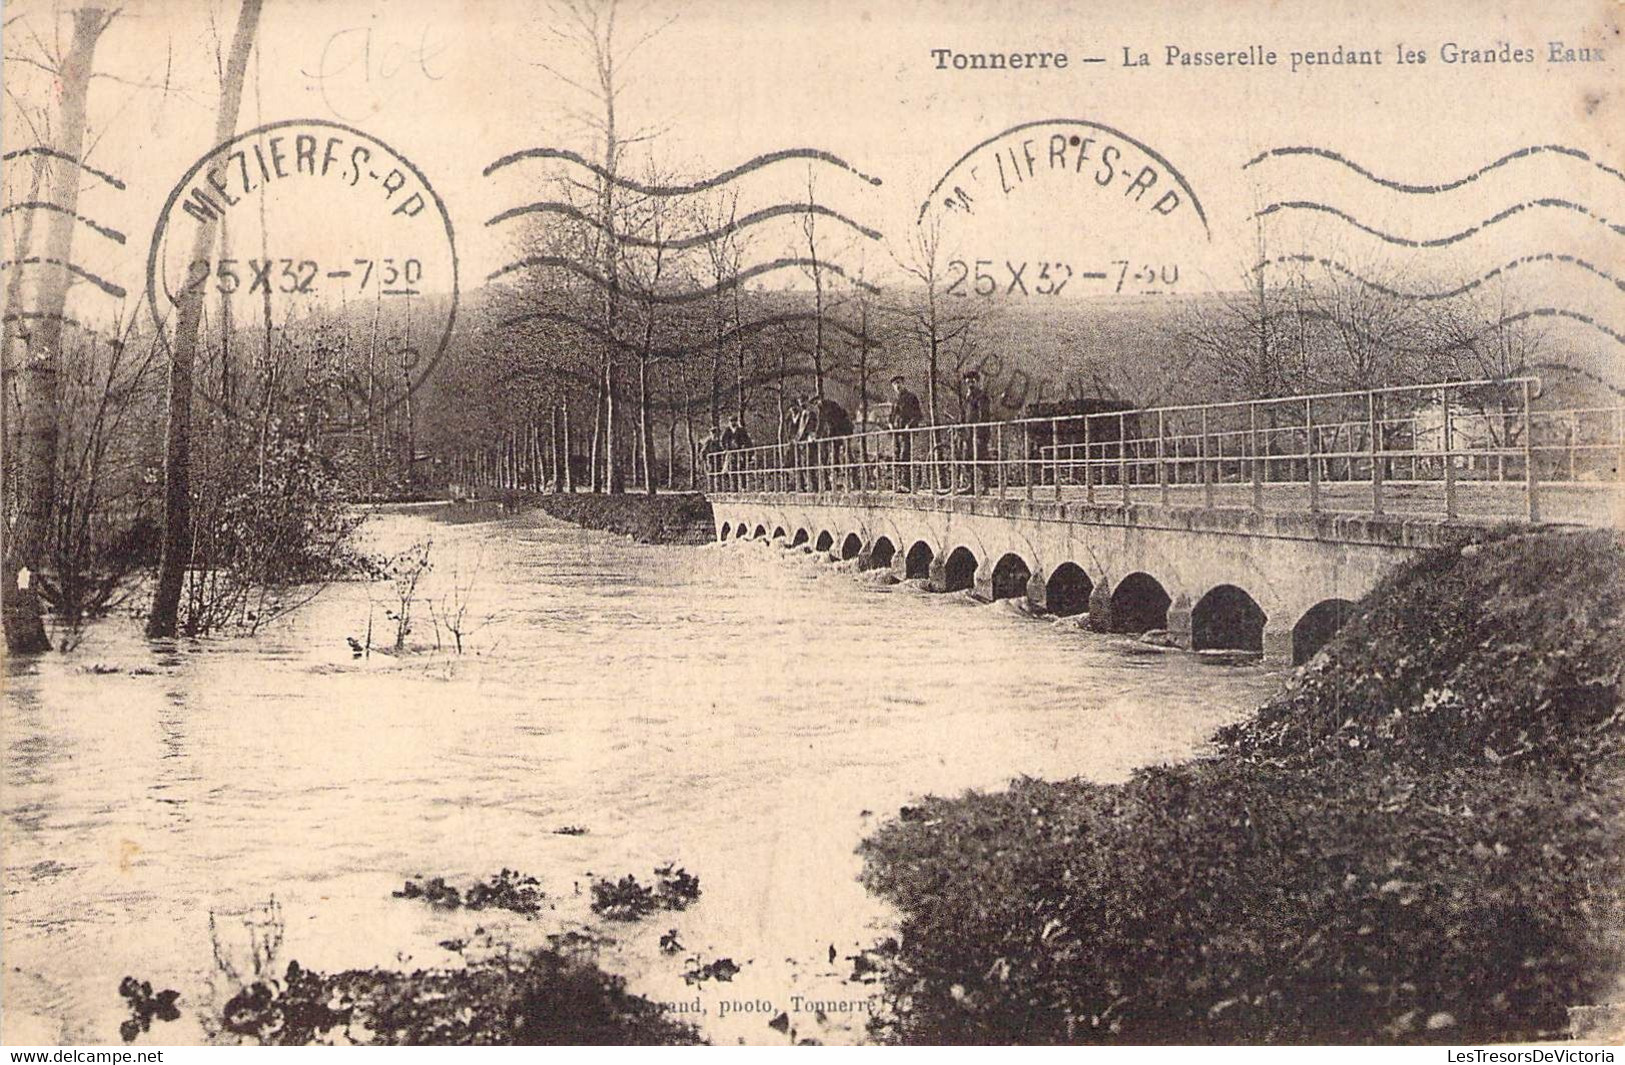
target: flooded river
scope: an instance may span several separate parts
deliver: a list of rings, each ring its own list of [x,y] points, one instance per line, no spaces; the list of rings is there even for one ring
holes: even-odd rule
[[[878,986],[854,981],[851,955],[889,933],[893,915],[858,884],[857,842],[917,795],[999,787],[1013,777],[1120,779],[1137,765],[1189,756],[1215,727],[1255,706],[1279,680],[1261,668],[1214,668],[1177,654],[1129,654],[1123,642],[967,599],[875,584],[840,566],[759,543],[653,548],[532,515],[455,526],[411,512],[374,515],[366,531],[378,551],[432,538],[433,567],[420,588],[409,654],[354,657],[346,638],[393,642],[385,585],[341,584],[255,637],[153,648],[127,620],[104,622],[71,652],[8,665],[3,715],[4,1041],[111,1042],[128,1011],[116,990],[126,973],[181,992],[182,1020],[153,1026],[155,1043],[203,1040],[197,1017],[222,993],[216,959],[248,969],[247,921],[273,897],[281,911],[277,970],[293,959],[314,968],[455,966],[460,956],[439,944],[484,933],[523,946],[569,929],[606,937],[599,963],[654,1000],[703,1004],[703,1030],[715,1041],[785,1042],[767,1021],[785,1011],[800,1038],[861,1041],[864,1004]],[[553,904],[541,917],[443,911],[391,895],[409,878],[483,879],[506,867],[536,875]],[[592,878],[649,874],[670,861],[699,876],[703,895],[691,908],[628,924],[601,921],[588,911]],[[426,603],[454,599],[453,586],[471,588],[465,654],[437,647]],[[731,983],[683,981],[694,957],[742,965]],[[795,1010],[797,1003],[860,1003],[854,1012]],[[667,955],[658,940],[674,928],[684,949]]]

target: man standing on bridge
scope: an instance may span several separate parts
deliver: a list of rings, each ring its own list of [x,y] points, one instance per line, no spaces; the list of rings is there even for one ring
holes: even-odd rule
[[[962,376],[963,388],[963,422],[966,426],[964,444],[971,466],[968,491],[980,494],[986,482],[987,473],[982,466],[991,456],[991,429],[988,423],[991,417],[990,403],[986,392],[981,388],[978,370],[966,370]]]
[[[911,491],[913,486],[912,451],[913,430],[923,424],[923,413],[919,397],[906,387],[904,374],[896,374],[890,379],[894,397],[888,417],[889,427],[893,430],[894,466],[894,489],[898,491]]]

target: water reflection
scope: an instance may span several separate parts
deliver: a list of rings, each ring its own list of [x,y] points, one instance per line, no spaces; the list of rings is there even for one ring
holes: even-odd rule
[[[1138,764],[1187,756],[1216,725],[1253,706],[1275,681],[1258,669],[1210,669],[1176,655],[1126,656],[1117,643],[996,607],[864,581],[846,570],[760,543],[657,549],[527,516],[489,524],[443,525],[409,514],[374,517],[368,531],[381,549],[432,536],[434,565],[419,598],[426,605],[475,570],[466,655],[437,651],[428,610],[418,610],[409,655],[384,654],[379,589],[340,585],[254,639],[149,646],[133,623],[104,624],[71,653],[9,665],[4,718],[6,1033],[8,1041],[97,1042],[113,1039],[124,1013],[116,985],[126,973],[183,991],[183,1009],[195,1017],[215,978],[208,914],[253,912],[275,896],[286,926],[281,958],[317,968],[454,963],[440,943],[480,925],[523,946],[570,927],[612,934],[602,962],[654,999],[692,1001],[683,957],[663,955],[657,940],[674,926],[689,953],[742,965],[732,984],[703,984],[701,998],[864,998],[874,987],[849,983],[851,954],[887,931],[891,916],[860,888],[854,845],[884,816],[921,794],[1000,786],[1013,776],[1120,778]],[[538,875],[552,902],[541,920],[444,913],[390,895],[408,876],[477,881],[506,866]],[[591,878],[649,871],[670,860],[699,875],[704,895],[691,910],[606,929],[587,909]],[[782,1042],[761,1015],[715,1016],[705,1023],[718,1041]],[[836,1042],[862,1038],[862,1018],[844,1015],[799,1034]],[[154,1041],[184,1041],[205,1035],[192,1019],[153,1030]],[[364,639],[370,612],[375,651],[356,659],[345,637]]]

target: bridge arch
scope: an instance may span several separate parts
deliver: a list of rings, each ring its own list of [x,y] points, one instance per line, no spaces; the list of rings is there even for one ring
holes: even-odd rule
[[[1012,552],[1002,555],[996,563],[992,573],[990,585],[992,598],[996,600],[1022,597],[1026,595],[1028,583],[1032,575],[1032,570],[1020,555]]]
[[[935,556],[933,548],[923,539],[912,544],[905,557],[905,577],[922,579],[929,576],[930,568]]]
[[[767,538],[767,531],[764,525],[758,524],[753,533],[752,538],[759,540]]]
[[[865,567],[869,569],[882,568],[889,568],[892,564],[896,554],[896,548],[892,541],[886,536],[881,536],[874,541],[869,550]]]
[[[1045,587],[1047,611],[1058,616],[1073,616],[1087,611],[1094,584],[1082,567],[1070,560],[1056,567],[1049,576]]]
[[[725,541],[729,538],[731,530],[731,524],[724,521],[719,530],[719,541]]]
[[[1292,655],[1292,665],[1301,665],[1313,658],[1347,621],[1354,611],[1354,604],[1347,599],[1333,598],[1320,602],[1306,612],[1293,627],[1291,635]]]
[[[842,560],[849,560],[857,558],[862,548],[862,539],[855,533],[849,533],[844,539],[841,544],[840,556]]]
[[[808,539],[808,533],[806,529],[797,529],[789,546],[793,548],[806,543]],[[776,535],[776,537],[783,537],[783,532],[781,529]]]
[[[1220,584],[1209,590],[1191,609],[1191,645],[1193,650],[1219,649],[1263,652],[1267,614],[1246,590],[1230,584]]]
[[[829,531],[825,530],[820,532],[814,545],[814,550],[820,553],[828,551],[834,546],[834,537]]]
[[[955,592],[974,588],[976,572],[979,566],[976,556],[968,546],[958,546],[948,555],[943,565],[942,592]]]
[[[1118,633],[1138,634],[1148,631],[1167,628],[1168,610],[1172,602],[1170,595],[1156,579],[1143,572],[1133,572],[1119,581],[1111,596],[1110,603],[1111,631]]]

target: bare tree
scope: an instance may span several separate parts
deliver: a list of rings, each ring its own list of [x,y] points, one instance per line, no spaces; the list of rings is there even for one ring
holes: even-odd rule
[[[619,0],[555,0],[550,36],[586,62],[587,74],[574,77],[555,64],[537,63],[565,86],[587,97],[592,110],[576,109],[571,114],[593,131],[600,144],[592,183],[571,179],[576,188],[591,195],[591,218],[585,251],[600,271],[604,282],[598,317],[601,370],[598,386],[602,432],[595,432],[594,446],[602,465],[601,482],[595,461],[595,481],[608,491],[621,491],[621,475],[617,468],[616,359],[621,313],[621,240],[616,228],[621,165],[626,147],[648,138],[648,134],[627,134],[620,123],[619,103],[625,89],[624,72],[636,52],[670,23],[670,19],[628,43],[618,33]]]
[[[47,223],[44,262],[52,271],[42,284],[37,311],[38,325],[22,369],[24,396],[17,516],[6,546],[3,579],[3,621],[8,649],[13,653],[37,653],[51,648],[41,619],[38,589],[34,581],[21,575],[38,573],[50,527],[59,434],[57,378],[77,208],[88,94],[97,43],[115,14],[94,6],[73,11],[74,32],[68,51],[56,68],[60,117],[50,187],[52,215]]]
[[[637,365],[638,391],[638,439],[644,487],[648,495],[656,494],[656,482],[652,465],[653,439],[650,403],[650,367],[656,356],[656,345],[663,323],[663,308],[658,298],[671,278],[673,225],[680,207],[669,197],[654,194],[628,206],[623,224],[625,235],[638,237],[636,245],[624,244],[625,256],[621,271],[629,293],[635,296],[633,313],[637,321],[637,337],[632,346]],[[658,185],[662,177],[652,164],[647,168],[647,185]]]
[[[950,347],[967,343],[982,314],[968,300],[946,295],[947,262],[940,217],[933,216],[920,224],[910,233],[902,250],[893,254],[898,264],[912,282],[898,293],[889,310],[900,320],[903,332],[911,338],[926,357],[929,418],[932,425],[941,424],[939,381],[942,360]]]
[[[190,482],[193,381],[203,306],[203,287],[188,287],[180,295],[171,349],[164,485],[164,526],[157,586],[146,628],[149,637],[175,636],[183,584],[190,553]],[[248,61],[260,15],[262,0],[244,0],[223,74],[213,144],[223,144],[235,134]],[[189,262],[207,258],[215,237],[213,219],[199,222]]]
[[[706,280],[713,292],[709,304],[713,344],[710,399],[710,425],[716,428],[721,422],[722,371],[728,335],[734,330],[738,360],[737,374],[742,417],[743,365],[743,346],[737,335],[741,317],[738,277],[743,255],[736,223],[738,199],[736,190],[702,207],[696,221],[711,237],[704,244],[707,272]]]

